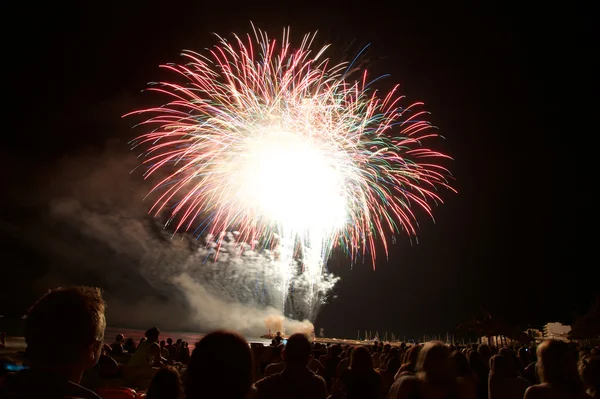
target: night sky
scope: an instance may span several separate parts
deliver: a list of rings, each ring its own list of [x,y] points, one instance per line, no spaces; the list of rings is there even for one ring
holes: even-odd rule
[[[597,97],[597,80],[592,75],[591,14],[572,8],[552,9],[508,3],[468,5],[457,2],[408,2],[370,8],[342,2],[326,6],[302,2],[302,6],[263,3],[199,2],[97,2],[93,5],[31,7],[25,3],[4,16],[15,26],[5,37],[3,53],[9,72],[4,74],[5,112],[0,167],[3,194],[0,218],[1,251],[0,314],[20,314],[33,299],[50,286],[66,282],[103,285],[115,297],[130,295],[136,284],[115,284],[90,267],[74,272],[60,263],[83,261],[57,257],[49,236],[59,235],[64,248],[86,245],[75,233],[61,233],[62,226],[47,216],[47,205],[54,195],[77,197],[79,192],[69,185],[80,164],[110,148],[127,153],[127,142],[137,134],[121,114],[161,100],[140,92],[148,82],[164,77],[157,65],[166,62],[179,62],[181,49],[200,50],[215,43],[211,33],[249,32],[251,21],[277,38],[287,24],[298,39],[305,32],[318,30],[320,43],[333,43],[332,57],[349,58],[370,42],[366,56],[373,74],[391,73],[379,86],[385,89],[398,82],[409,101],[423,101],[445,139],[435,145],[455,159],[450,165],[459,194],[442,193],[446,204],[434,209],[435,223],[420,213],[419,243],[412,245],[405,236],[399,235],[387,259],[381,254],[374,271],[369,263],[350,266],[348,259],[337,252],[329,265],[332,272],[342,277],[329,304],[324,307],[315,324],[331,336],[355,336],[358,329],[411,335],[452,331],[458,323],[468,320],[482,308],[509,323],[535,326],[551,321],[572,322],[573,317],[586,311],[598,292],[591,279],[594,261],[584,254],[590,225],[580,214],[589,197],[584,194],[585,179],[576,172],[587,148],[593,147],[594,113],[579,111]],[[139,295],[153,295],[152,288],[140,283]],[[131,169],[114,167],[111,173],[127,175]],[[155,324],[167,331],[170,327],[157,320]],[[142,203],[142,195],[129,200]],[[88,163],[82,170],[94,170]]]

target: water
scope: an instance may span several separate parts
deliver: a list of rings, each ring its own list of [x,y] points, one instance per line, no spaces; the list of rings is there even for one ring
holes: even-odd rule
[[[136,329],[132,329],[113,327],[107,327],[105,331],[105,338],[104,343],[109,345],[113,343],[117,334],[121,333],[127,338],[132,337],[137,344],[144,335],[145,331]],[[159,340],[165,340],[170,337],[175,341],[178,339],[188,342],[191,347],[207,334],[192,332],[178,332],[162,331],[161,332]],[[264,345],[270,345],[271,339],[251,337],[245,337],[249,343],[260,343]]]
[[[145,331],[137,329],[133,329],[113,327],[107,327],[105,331],[105,338],[104,343],[108,345],[112,344],[115,340],[116,335],[120,333],[125,335],[126,338],[132,337],[137,345],[144,335]],[[175,341],[181,339],[188,342],[191,348],[206,334],[193,332],[179,332],[161,331],[160,340],[170,337]],[[6,347],[0,350],[0,356],[14,356],[17,352],[26,350],[26,345],[24,337],[13,336],[9,336],[6,343]],[[259,343],[265,345],[270,345],[271,341],[270,339],[251,337],[245,337],[249,343]]]

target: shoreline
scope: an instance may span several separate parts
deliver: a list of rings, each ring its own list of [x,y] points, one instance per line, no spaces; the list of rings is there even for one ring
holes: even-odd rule
[[[20,352],[25,351],[26,347],[25,337],[16,336],[8,336],[6,340],[6,345],[4,348],[0,348],[0,358],[8,358],[21,357]],[[314,342],[325,344],[360,345],[372,345],[374,341],[360,341],[348,339],[328,338],[314,338]],[[261,344],[268,347],[271,343],[269,339],[255,338],[246,338],[249,344]],[[182,336],[190,336],[205,335],[203,334],[181,333]],[[105,342],[112,341],[113,337],[111,336],[105,335]],[[393,346],[400,345],[400,342],[385,342]],[[177,333],[165,333],[165,335],[171,335],[178,336]],[[190,342],[191,346],[195,344],[195,342]]]
[[[26,347],[25,338],[23,337],[17,337],[7,336],[6,339],[5,347],[0,349],[0,359],[5,358],[9,358],[20,357],[19,352],[24,351]]]

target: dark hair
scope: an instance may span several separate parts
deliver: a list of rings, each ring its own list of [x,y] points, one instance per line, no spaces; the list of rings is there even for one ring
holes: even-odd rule
[[[451,362],[449,349],[442,342],[433,341],[425,344],[419,353],[416,369],[416,374],[418,378],[438,386],[445,385],[450,385],[454,380],[454,370]]]
[[[152,327],[145,332],[145,337],[150,341],[157,341],[160,335],[160,331],[158,328],[154,327]]]
[[[352,354],[355,349],[355,347],[351,346],[350,346],[347,351],[347,355],[350,360],[352,355]]]
[[[331,356],[334,357],[338,357],[341,355],[342,349],[340,345],[338,344],[333,344],[335,345],[331,345],[330,350]]]
[[[520,347],[518,350],[518,358],[521,359],[522,362],[529,362],[531,358],[527,347]],[[529,364],[524,364],[524,366],[527,366]]]
[[[468,355],[469,364],[471,368],[480,378],[485,375],[488,375],[489,371],[489,367],[485,363],[484,359],[480,353],[476,351],[471,351]]]
[[[499,376],[508,377],[518,377],[518,372],[514,361],[511,357],[504,355],[494,355],[490,360],[490,367],[491,373]]]
[[[461,377],[471,377],[473,372],[465,355],[459,351],[454,351],[451,356],[453,362],[458,376]]]
[[[253,359],[248,343],[244,338],[235,332],[221,331],[215,331],[205,336],[196,344],[191,356],[189,363],[185,389],[186,399],[194,399],[205,397],[207,392],[211,392],[211,389],[219,389],[219,398],[228,399],[243,399],[249,392],[253,379]]]
[[[404,356],[404,361],[402,365],[402,368],[407,371],[415,373],[417,361],[420,352],[423,346],[417,344],[410,347]]]
[[[568,345],[564,342],[556,340],[546,340],[539,345],[537,350],[538,360],[538,372],[541,382],[549,383],[561,392],[580,393],[584,392],[583,384],[579,375],[575,358]]]
[[[153,378],[149,386],[146,396],[147,399],[181,399],[183,392],[180,376],[177,370],[171,366],[167,366],[160,369]]]
[[[368,349],[363,346],[359,346],[352,352],[351,356],[350,367],[352,372],[365,373],[373,369],[373,365],[371,355]]]
[[[514,352],[509,348],[507,347],[503,347],[501,348],[500,348],[497,354],[498,355],[507,356],[505,357],[510,357],[514,356]]]
[[[58,288],[49,292],[39,299],[29,310],[25,323],[25,337],[27,345],[27,352],[33,361],[48,364],[66,364],[80,359],[90,345],[96,342],[102,342],[105,328],[105,305],[100,288],[77,286],[79,287]],[[56,351],[56,344],[61,341],[60,352]]]
[[[386,367],[386,371],[394,376],[400,368],[400,360],[398,356],[390,356],[387,361]]]
[[[312,351],[311,345],[306,335],[300,333],[296,333],[289,337],[286,345],[284,350],[285,352],[285,362],[287,363],[303,365],[307,365]]]
[[[490,347],[486,344],[480,344],[477,349],[478,353],[484,358],[484,360],[491,358],[492,354],[492,351]]]

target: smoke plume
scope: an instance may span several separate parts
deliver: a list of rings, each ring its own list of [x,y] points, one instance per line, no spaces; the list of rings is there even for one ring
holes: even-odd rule
[[[103,286],[108,304],[107,315],[109,325],[143,328],[156,325],[166,330],[186,330],[207,331],[219,328],[233,329],[250,336],[259,336],[268,330],[289,333],[301,331],[313,333],[313,327],[309,320],[297,321],[283,315],[283,309],[301,319],[315,316],[336,281],[334,277],[328,276],[324,279],[317,296],[308,309],[304,299],[306,283],[299,268],[293,279],[293,295],[286,295],[281,291],[275,270],[279,266],[271,253],[251,249],[249,245],[237,243],[233,234],[198,239],[190,234],[174,234],[164,229],[157,219],[146,214],[151,202],[143,200],[150,186],[135,169],[140,162],[119,142],[111,142],[103,151],[86,151],[65,159],[55,166],[39,173],[38,191],[27,200],[29,205],[42,210],[34,226],[24,229],[5,226],[45,257],[52,266],[47,276],[37,281],[37,285],[46,289],[59,284],[97,284]],[[217,241],[220,255],[215,262]]]

